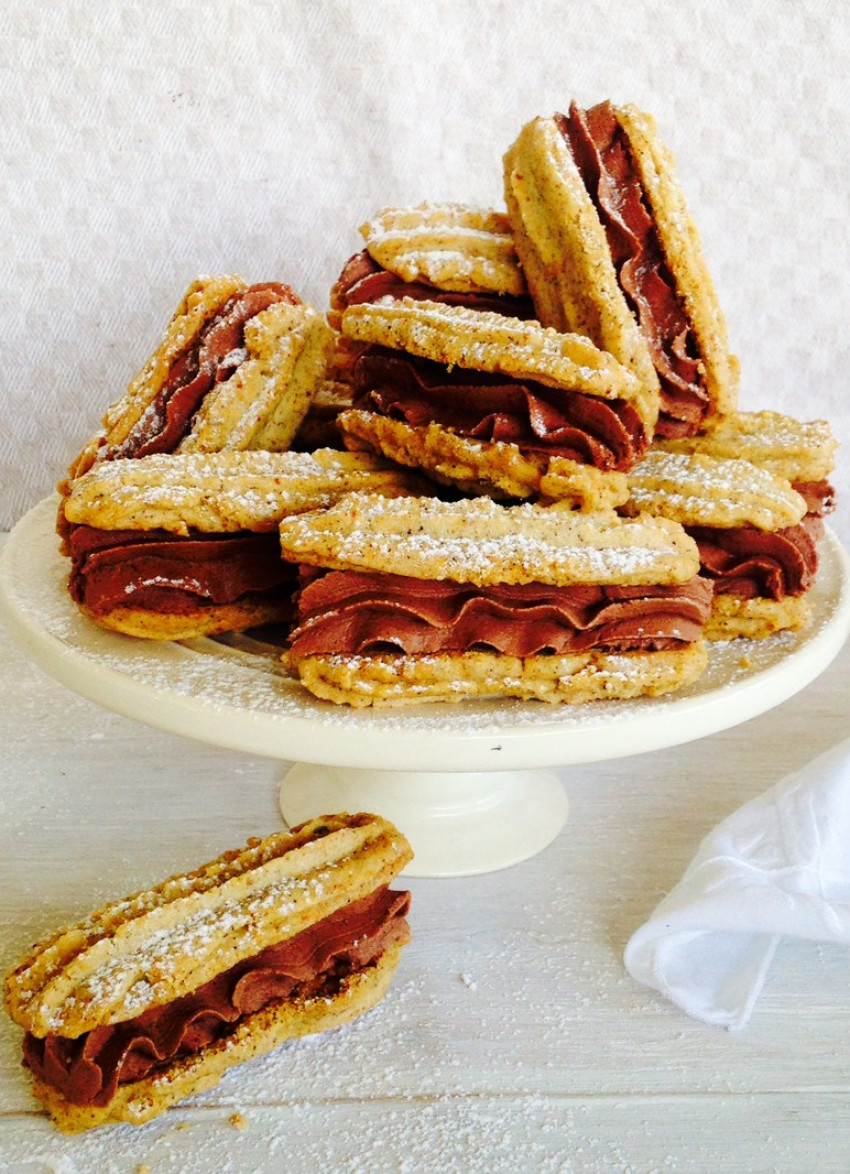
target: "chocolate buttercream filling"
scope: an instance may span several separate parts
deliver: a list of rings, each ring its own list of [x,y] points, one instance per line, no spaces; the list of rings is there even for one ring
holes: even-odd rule
[[[331,292],[330,305],[340,312],[353,305],[378,302],[384,299],[397,300],[407,297],[420,301],[425,300],[483,311],[488,311],[525,320],[535,318],[536,311],[529,295],[520,296],[492,291],[449,291],[421,282],[407,282],[384,268],[365,249],[349,258]]]
[[[68,542],[72,566],[69,581],[69,591],[74,600],[97,618],[119,607],[139,608],[161,613],[187,615],[207,605],[231,604],[279,591],[283,601],[291,594],[296,570],[281,559],[278,533],[203,534],[197,531],[184,538],[162,530],[142,531],[126,530],[106,531],[83,525],[72,527]]]
[[[834,486],[826,479],[815,481],[798,481],[792,482],[792,488],[806,500],[807,512],[810,516],[823,517],[832,512],[836,508],[835,491]]]
[[[700,573],[712,581],[716,594],[731,594],[748,599],[765,598],[780,601],[789,596],[801,596],[813,586],[818,567],[817,541],[822,531],[822,523],[815,516],[808,516],[798,525],[770,532],[748,527],[727,529],[687,526],[686,530],[698,544],[701,563]]]
[[[232,296],[204,326],[195,340],[173,360],[164,384],[123,441],[104,449],[102,455],[106,459],[143,457],[148,454],[173,451],[190,430],[192,421],[204,398],[215,385],[228,379],[247,357],[244,347],[245,324],[260,312],[279,302],[295,305],[301,302],[289,286],[279,283],[260,283]]]
[[[72,1040],[52,1034],[40,1039],[27,1032],[23,1040],[24,1062],[37,1079],[58,1090],[71,1104],[101,1107],[109,1104],[119,1085],[139,1080],[167,1068],[173,1059],[193,1054],[233,1033],[244,1018],[276,1002],[299,1003],[336,996],[348,976],[373,964],[391,945],[409,940],[407,917],[411,894],[384,888],[343,908],[279,945],[274,945],[241,962],[189,994],[149,1010],[127,1021],[96,1028]]]
[[[317,574],[305,569],[302,589],[299,594],[297,625],[291,636],[291,651],[298,656],[404,654],[416,656],[481,651],[517,656],[558,655],[597,649],[613,652],[678,648],[698,640],[712,601],[711,583],[698,577],[682,585],[619,587],[579,586],[559,588],[541,584],[478,586],[450,581],[421,580],[399,575],[333,571]]]
[[[351,379],[355,390],[354,407],[372,411],[419,428],[434,422],[460,435],[479,440],[511,442],[525,452],[561,456],[605,470],[628,470],[646,451],[649,440],[641,418],[631,404],[545,386],[536,382],[459,368],[448,370],[443,364],[372,345],[356,361]]]
[[[623,294],[637,320],[651,354],[661,386],[661,404],[656,436],[668,438],[692,435],[697,431],[710,403],[704,382],[698,344],[678,295],[674,279],[668,267],[627,138],[609,101],[583,111],[573,102],[568,116],[557,114],[554,119],[569,146],[583,182],[599,214]]]

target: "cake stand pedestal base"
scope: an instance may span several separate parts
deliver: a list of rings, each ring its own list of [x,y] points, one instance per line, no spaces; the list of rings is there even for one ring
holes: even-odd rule
[[[292,826],[329,812],[376,812],[393,822],[406,837],[414,850],[414,859],[405,870],[407,876],[438,877],[477,875],[509,867],[537,854],[557,837],[567,820],[568,800],[563,786],[554,770],[538,769],[497,772],[435,773],[343,768],[297,763],[286,775],[280,790],[280,808],[287,825]]]

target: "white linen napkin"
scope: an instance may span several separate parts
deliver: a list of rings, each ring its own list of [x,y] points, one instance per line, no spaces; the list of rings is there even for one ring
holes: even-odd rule
[[[722,821],[703,841],[679,884],[661,901],[647,922],[636,931],[625,948],[625,967],[635,979],[659,991],[688,1014],[706,1022],[737,1030],[747,1023],[764,982],[778,943],[783,936],[850,944],[850,738],[787,777]]]

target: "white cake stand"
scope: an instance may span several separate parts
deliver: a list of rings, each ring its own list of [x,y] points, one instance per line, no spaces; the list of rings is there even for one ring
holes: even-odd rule
[[[54,679],[105,707],[158,728],[223,747],[295,762],[281,788],[281,810],[288,825],[331,811],[375,811],[392,820],[408,837],[417,855],[407,874],[425,876],[471,875],[506,867],[538,853],[559,834],[567,818],[567,798],[553,767],[631,755],[696,740],[759,715],[800,691],[830,664],[850,632],[850,559],[829,529],[821,545],[821,571],[811,596],[816,619],[802,634],[785,633],[765,641],[738,640],[711,645],[708,672],[696,684],[668,698],[562,706],[507,700],[426,705],[395,710],[352,710],[316,700],[283,672],[275,650],[242,637],[174,643],[141,641],[102,630],[79,614],[66,592],[67,561],[59,553],[54,527],[58,500],[51,496],[28,513],[11,532],[0,557],[0,614],[24,650]]]

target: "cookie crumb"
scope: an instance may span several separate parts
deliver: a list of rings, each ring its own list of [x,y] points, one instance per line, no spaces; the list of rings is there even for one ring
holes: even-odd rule
[[[247,1120],[242,1113],[236,1112],[230,1116],[229,1123],[236,1129],[240,1131],[244,1131],[248,1129],[248,1124]]]

